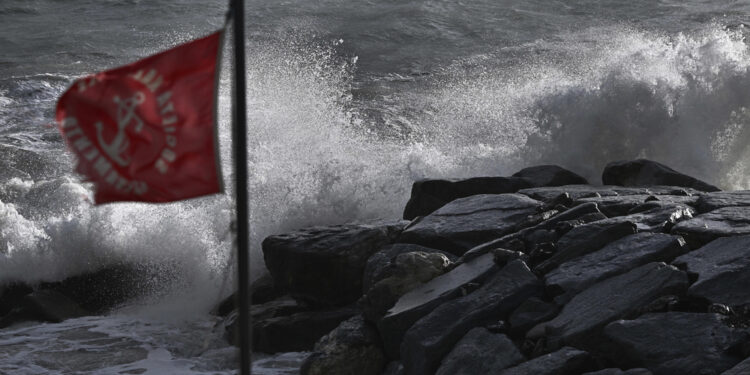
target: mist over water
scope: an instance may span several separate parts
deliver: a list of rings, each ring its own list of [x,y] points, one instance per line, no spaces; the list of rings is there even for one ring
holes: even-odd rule
[[[599,184],[601,170],[608,161],[646,157],[728,189],[749,189],[750,153],[747,149],[750,97],[750,53],[746,40],[749,5],[708,5],[702,2],[568,2],[524,1],[433,2],[301,1],[249,2],[247,56],[251,219],[254,274],[264,272],[259,242],[268,235],[308,226],[399,218],[414,180],[429,177],[462,177],[511,174],[524,167],[544,163],[560,164]],[[91,204],[91,187],[72,172],[73,161],[52,123],[54,102],[75,77],[122,64],[211,32],[222,25],[225,2],[170,2],[6,1],[0,6],[0,133],[0,283],[53,281],[118,263],[139,264],[146,277],[167,274],[141,299],[122,307],[118,314],[166,319],[200,317],[233,288],[233,261],[229,229],[233,217],[228,48],[224,64],[219,104],[221,154],[227,194],[162,205],[114,204],[96,207]]]

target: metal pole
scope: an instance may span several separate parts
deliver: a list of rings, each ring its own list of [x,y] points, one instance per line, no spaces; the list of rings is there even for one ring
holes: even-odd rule
[[[250,309],[249,276],[250,257],[249,252],[249,233],[248,192],[247,185],[248,173],[247,169],[246,94],[245,41],[244,32],[244,0],[232,0],[233,32],[234,49],[233,54],[234,58],[233,123],[233,145],[235,177],[236,211],[238,266],[239,325],[240,347],[240,375],[251,375],[251,324]]]

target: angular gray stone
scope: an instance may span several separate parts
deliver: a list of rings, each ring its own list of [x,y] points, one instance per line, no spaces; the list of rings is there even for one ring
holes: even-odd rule
[[[601,329],[611,321],[624,318],[635,312],[641,307],[660,297],[671,294],[681,294],[687,289],[688,283],[687,275],[675,267],[661,263],[649,263],[625,273],[597,283],[575,296],[563,308],[559,315],[551,321],[543,324],[550,347],[569,345],[589,349],[596,349],[597,341]]]
[[[657,162],[645,159],[638,159],[629,161],[619,161],[608,163],[603,172],[602,179],[603,184],[636,187],[660,185],[676,186],[685,187],[708,192],[721,190],[714,186],[687,175],[680,173],[669,167]]]
[[[548,321],[556,316],[559,310],[557,305],[543,301],[541,299],[532,297],[523,302],[517,309],[512,312],[508,319],[512,335],[522,335],[531,328],[542,322]]]
[[[399,238],[397,242],[410,243],[447,251],[459,255],[478,245],[500,237],[518,229],[517,225],[528,217],[537,213],[541,206],[540,202],[519,194],[502,194],[498,195],[476,195],[455,200],[429,215],[417,221],[405,229]],[[530,226],[537,223],[529,223]]]
[[[637,368],[628,370],[623,370],[615,368],[611,368],[592,372],[588,372],[582,375],[653,375],[648,369],[641,368]]]
[[[651,201],[670,203],[676,203],[695,207],[701,196],[695,196],[658,195],[631,195],[619,196],[611,196],[582,198],[574,201],[573,205],[578,205],[588,203],[596,203],[601,211],[605,214],[610,217],[627,215],[630,211],[638,206]]]
[[[689,273],[698,273],[698,279],[688,288],[688,295],[704,298],[712,302],[733,306],[743,306],[750,305],[750,236],[744,236],[719,238],[696,250],[679,257],[672,263],[680,267],[685,267]]]
[[[593,360],[587,352],[571,347],[564,347],[557,351],[541,356],[511,368],[499,372],[498,375],[551,375],[580,374],[594,368]]]
[[[655,201],[651,201],[640,205],[630,210],[626,216],[614,217],[599,221],[598,223],[605,225],[610,223],[627,222],[635,223],[639,232],[669,232],[675,224],[681,221],[691,219],[695,211],[692,207],[677,203]]]
[[[480,194],[495,194],[514,193],[521,189],[534,186],[526,179],[515,177],[477,177],[466,179],[428,179],[417,181],[412,185],[411,196],[405,207],[403,218],[410,221],[418,216],[428,215],[448,203],[457,199]]]
[[[648,263],[661,261],[668,262],[689,250],[681,237],[659,233],[638,233],[621,238],[596,251],[564,263],[545,275],[545,279],[547,286],[560,292],[564,292],[572,296],[601,280],[629,271],[637,267]]]
[[[399,349],[404,333],[418,320],[444,302],[465,294],[472,283],[480,283],[497,270],[492,254],[485,254],[460,265],[449,272],[439,276],[403,295],[397,302],[377,324],[387,353],[392,358],[399,358]]]
[[[450,352],[442,361],[436,375],[464,375],[491,374],[503,369],[516,365],[526,360],[519,350],[506,335],[490,333],[486,328],[479,327],[471,330],[459,340]]]
[[[723,375],[745,375],[750,374],[750,358],[748,358],[743,361],[730,369],[720,374]]]
[[[683,221],[675,225],[671,231],[674,234],[682,236],[692,248],[696,248],[717,238],[750,234],[750,207],[724,207],[710,212],[698,215],[691,219]]]
[[[540,165],[525,168],[512,175],[514,177],[519,177],[524,179],[530,183],[534,187],[554,186],[577,185],[584,185],[589,184],[587,180],[581,176],[575,173],[556,165]]]
[[[331,332],[323,337],[316,343],[312,353],[305,359],[300,370],[300,375],[348,375],[352,374],[365,375],[380,375],[385,367],[386,362],[377,331],[366,322],[362,316],[358,315],[343,322]]]
[[[731,328],[721,321],[722,317],[716,314],[677,312],[646,314],[634,320],[621,320],[611,323],[605,328],[604,333],[615,345],[617,352],[612,354],[613,360],[624,362],[628,364],[646,367],[658,375],[672,375],[712,373],[717,374],[730,368],[740,362],[742,358],[730,354],[731,348],[746,341],[750,336],[747,331]]]
[[[595,251],[612,242],[623,237],[636,233],[636,226],[633,222],[624,221],[603,223],[600,221],[578,226],[567,232],[557,243],[558,250],[552,257],[538,265],[535,269],[542,273],[548,272],[565,262]]]
[[[572,185],[557,187],[543,187],[523,189],[518,191],[518,193],[530,196],[531,198],[546,202],[552,200],[561,194],[566,193],[574,200],[585,198],[612,196],[645,195],[676,195],[691,196],[699,193],[698,191],[688,188],[684,188],[669,186],[631,187],[611,186]]]
[[[362,292],[365,293],[377,282],[393,275],[392,265],[398,255],[411,252],[438,253],[445,255],[453,263],[457,258],[455,255],[441,250],[433,249],[422,246],[411,244],[395,243],[397,244],[386,245],[368,258],[363,275],[363,288]]]
[[[277,286],[286,291],[294,298],[316,306],[342,306],[356,301],[362,295],[362,277],[365,266],[369,257],[383,246],[392,242],[401,230],[406,222],[378,224],[354,224],[326,227],[313,227],[290,233],[266,237],[262,244],[265,263]]]
[[[465,296],[444,303],[416,322],[405,334],[401,348],[401,359],[407,374],[424,374],[433,373],[438,367],[442,358],[446,355],[460,338],[473,328],[490,323],[502,318],[528,298],[542,294],[542,285],[540,281],[522,261],[517,260],[510,263],[489,279],[477,290]]]
[[[444,255],[440,253],[427,253],[416,251],[398,255],[390,268],[392,275],[379,281],[360,299],[359,304],[366,318],[373,322],[379,321],[382,317],[396,302],[402,295],[420,285],[446,272],[451,264],[450,260]]]
[[[726,191],[706,193],[700,196],[697,203],[698,212],[705,213],[721,208],[737,206],[750,206],[750,190],[744,190],[742,191]]]

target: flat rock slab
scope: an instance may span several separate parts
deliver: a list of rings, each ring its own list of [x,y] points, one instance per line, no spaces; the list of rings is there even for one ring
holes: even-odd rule
[[[698,247],[720,237],[736,236],[750,234],[750,206],[746,207],[726,207],[714,210],[710,212],[698,215],[691,219],[683,221],[675,225],[671,231],[674,234],[683,236],[690,246],[694,248]]]
[[[689,196],[700,194],[701,193],[693,189],[667,186],[632,187],[610,186],[574,185],[568,185],[557,187],[543,187],[523,189],[518,191],[518,193],[530,196],[532,198],[543,201],[550,201],[562,194],[567,193],[571,199],[576,200],[584,198],[590,198],[612,196],[645,195],[666,195]]]
[[[589,372],[582,375],[653,375],[652,372],[647,369],[642,368],[638,368],[626,370],[622,370],[617,368],[610,368],[593,372]]]
[[[595,251],[614,241],[637,232],[635,223],[624,221],[620,221],[603,223],[601,220],[595,222],[575,227],[569,231],[559,239],[557,243],[558,251],[550,258],[538,265],[535,269],[542,273],[549,272],[561,264]]]
[[[595,284],[572,298],[563,308],[559,315],[551,321],[545,324],[545,330],[550,346],[573,345],[584,348],[595,348],[597,339],[602,328],[611,321],[624,318],[635,312],[641,307],[664,295],[681,294],[687,289],[688,279],[685,273],[670,265],[655,262],[644,265],[625,273],[605,280]]]
[[[447,251],[459,255],[476,246],[517,230],[518,223],[526,221],[528,217],[538,213],[542,203],[523,195],[517,194],[501,194],[497,195],[479,195],[458,199],[444,206],[438,210],[413,224],[403,231],[397,242],[412,243],[428,247]],[[528,223],[532,225],[537,223]]]
[[[514,193],[521,189],[536,186],[526,179],[518,177],[477,177],[466,179],[426,179],[414,182],[411,192],[411,196],[405,207],[403,218],[410,221],[418,216],[428,215],[450,202],[457,199],[480,194],[495,194]]]
[[[750,190],[743,190],[745,191],[717,192],[713,192],[704,194],[698,199],[697,206],[699,212],[704,213],[718,209],[727,207],[750,206]]]
[[[677,222],[692,219],[695,211],[692,207],[677,203],[654,201],[650,201],[635,207],[629,211],[627,215],[600,220],[598,223],[603,224],[623,222],[631,222],[636,224],[636,227],[639,232],[669,232]]]
[[[718,314],[674,312],[666,313],[646,314],[634,320],[622,320],[611,323],[604,330],[605,335],[612,340],[617,349],[616,361],[623,361],[630,365],[636,365],[649,368],[656,375],[703,374],[708,373],[719,374],[740,362],[742,358],[729,354],[731,348],[746,341],[750,336],[747,331],[729,328]]]
[[[671,203],[677,203],[692,206],[697,206],[700,196],[655,195],[626,195],[622,196],[619,195],[615,196],[592,197],[575,200],[572,204],[579,205],[589,203],[596,203],[601,211],[606,215],[610,217],[627,215],[629,211],[647,202],[652,201]]]
[[[750,374],[750,358],[748,358],[743,361],[730,369],[720,374],[723,375],[745,375]]]
[[[266,237],[262,244],[265,263],[277,286],[295,298],[315,306],[342,306],[356,301],[362,295],[362,276],[368,258],[383,246],[394,241],[406,222],[367,225],[363,224],[355,224],[325,227],[313,227],[290,233]]]
[[[398,255],[413,252],[436,253],[440,253],[446,256],[452,263],[458,258],[450,253],[443,251],[412,244],[396,243],[398,244],[386,245],[368,258],[364,271],[363,278],[363,293],[366,293],[375,283],[392,275],[392,265]]]
[[[648,263],[661,261],[668,262],[689,250],[681,237],[658,233],[639,233],[624,237],[609,244],[599,250],[564,263],[546,275],[545,279],[547,286],[559,293],[563,292],[572,296],[600,281],[631,270],[637,267]]]
[[[555,304],[546,302],[538,298],[532,297],[523,302],[518,308],[511,313],[508,319],[511,334],[516,335],[521,335],[538,324],[549,320],[555,317],[559,311],[559,307]]]
[[[618,161],[609,163],[605,168],[602,175],[602,182],[606,185],[633,186],[638,187],[642,186],[665,185],[685,187],[707,192],[718,191],[721,189],[690,176],[681,173],[663,164],[653,161],[645,159],[638,159],[629,161]]]
[[[449,272],[439,276],[403,295],[378,323],[378,327],[382,337],[388,355],[392,358],[399,358],[399,349],[404,333],[418,320],[444,302],[465,294],[470,283],[478,283],[484,281],[488,276],[497,271],[492,254],[486,254],[463,263]]]
[[[491,374],[503,369],[516,365],[526,360],[511,340],[505,335],[492,333],[484,328],[479,327],[471,330],[460,340],[456,344],[450,352],[442,361],[436,375],[466,375]]]
[[[689,295],[701,297],[715,303],[719,303],[731,306],[741,306],[750,305],[750,235],[735,237],[726,237],[717,239],[699,249],[679,257],[672,263],[680,267],[685,267],[689,273],[698,273],[698,280],[692,284],[688,290]]]
[[[439,366],[441,360],[451,349],[460,338],[473,328],[494,322],[502,318],[528,298],[542,294],[542,283],[521,260],[511,262],[490,278],[477,290],[465,296],[444,303],[419,320],[406,332],[401,348],[401,359],[408,374],[424,374],[433,373]]]
[[[592,358],[587,352],[570,347],[564,347],[557,351],[544,355],[498,373],[500,375],[549,375],[572,374],[580,374],[590,370],[594,367],[592,363]]]

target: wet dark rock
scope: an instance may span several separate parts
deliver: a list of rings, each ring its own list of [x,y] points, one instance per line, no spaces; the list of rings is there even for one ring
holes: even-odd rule
[[[511,176],[515,177],[519,177],[524,179],[530,183],[534,187],[571,185],[588,184],[587,180],[579,175],[556,165],[542,165],[524,168]]]
[[[428,253],[417,251],[398,255],[391,268],[391,276],[379,281],[360,299],[359,304],[368,320],[378,322],[403,294],[428,281],[446,272],[451,264],[450,260],[444,255],[440,253]]]
[[[341,309],[331,310],[305,311],[289,315],[256,320],[253,323],[253,350],[266,353],[301,351],[309,351],[320,338],[334,329],[342,322],[357,314],[358,310],[351,307],[339,308]],[[237,328],[238,320],[228,322],[225,328],[227,340],[234,345],[238,344]]]
[[[9,314],[0,325],[5,326],[19,322],[26,321],[36,321],[57,323],[69,319],[92,315],[93,313],[83,308],[77,303],[61,293],[51,290],[38,290],[23,297],[20,306]]]
[[[391,361],[393,362],[389,362],[385,369],[383,373],[383,375],[404,375],[404,369],[402,363],[399,361]]]
[[[683,204],[657,201],[650,201],[637,206],[630,210],[626,216],[614,217],[602,220],[598,223],[603,224],[623,222],[630,222],[635,223],[639,232],[669,232],[674,226],[678,222],[691,219],[695,211],[692,207]]]
[[[588,349],[596,349],[599,332],[605,325],[614,320],[625,318],[642,306],[664,295],[681,294],[687,289],[688,284],[687,275],[674,267],[661,263],[649,263],[625,273],[597,283],[572,298],[557,317],[543,325],[550,347],[558,347],[564,345],[572,345]]]
[[[377,324],[382,337],[387,354],[392,358],[399,358],[399,349],[404,333],[418,320],[446,301],[467,294],[471,284],[482,282],[498,269],[491,254],[485,254],[460,265],[449,272],[439,276],[403,295],[397,302]]]
[[[579,374],[594,369],[595,365],[591,356],[587,352],[570,347],[564,347],[557,351],[538,357],[514,367],[505,370],[498,373],[500,375],[544,375]]]
[[[697,207],[699,212],[704,213],[718,209],[728,207],[743,207],[750,206],[750,190],[745,190],[743,191],[729,191],[713,192],[701,195],[697,202]]]
[[[686,268],[689,273],[693,273],[698,275],[697,281],[691,285],[688,291],[689,295],[706,299],[712,302],[734,306],[741,306],[750,305],[750,236],[744,236],[719,238],[696,250],[681,256],[674,261],[675,266]]]
[[[636,159],[638,160],[610,162],[603,171],[602,180],[603,184],[608,185],[613,185],[635,187],[662,185],[685,187],[707,192],[719,191],[720,189],[714,186],[687,175],[678,172],[665,165],[654,161],[643,159]]]
[[[14,283],[4,286],[0,286],[0,317],[1,317],[7,314],[12,310],[20,305],[23,297],[33,292],[33,289],[28,285],[21,283]]]
[[[365,321],[363,317],[358,315],[343,322],[331,332],[324,336],[316,343],[312,352],[303,363],[300,371],[300,375],[348,375],[352,374],[365,375],[380,375],[385,367],[386,361],[377,331]]]
[[[548,272],[565,262],[592,252],[597,250],[609,243],[626,236],[636,233],[636,224],[626,221],[607,223],[603,224],[599,221],[592,223],[581,225],[572,229],[559,239],[557,245],[558,251],[550,258],[537,266],[535,270],[542,273]]]
[[[745,375],[750,374],[750,357],[728,370],[720,374],[723,375]]]
[[[519,194],[527,195],[534,199],[546,202],[550,201],[562,194],[568,194],[571,199],[576,200],[584,198],[591,198],[611,196],[650,195],[658,196],[663,195],[692,196],[701,193],[693,189],[667,186],[632,187],[610,186],[574,185],[569,185],[558,187],[544,187],[523,189],[518,191]]]
[[[557,294],[564,292],[572,296],[601,280],[629,271],[637,267],[648,263],[661,261],[668,262],[689,250],[681,237],[660,233],[637,233],[617,240],[592,253],[567,261],[548,273],[545,278],[547,286],[552,290],[557,290]]]
[[[403,218],[407,220],[411,220],[419,216],[426,216],[454,200],[480,194],[495,194],[514,193],[521,189],[535,186],[526,179],[515,177],[477,177],[466,179],[428,179],[417,181],[412,185],[411,196],[405,207]]]
[[[520,260],[524,262],[528,260],[529,256],[523,253],[523,252],[507,250],[508,249],[496,249],[491,251],[495,262],[499,267],[503,267],[510,262],[516,260]]]
[[[538,298],[532,297],[523,302],[519,307],[510,314],[508,321],[511,327],[511,333],[514,335],[522,335],[530,329],[538,324],[549,320],[555,317],[559,311],[559,307],[555,304],[546,302]]]
[[[276,286],[272,277],[268,274],[265,274],[254,281],[253,281],[250,287],[250,296],[252,304],[262,304],[273,300],[282,296],[283,292]],[[215,315],[222,316],[226,316],[236,308],[236,292],[226,298],[211,312]]]
[[[611,368],[592,372],[588,372],[582,375],[653,375],[648,369],[641,368],[637,368],[628,370],[623,370],[615,368]]]
[[[529,216],[537,214],[541,206],[540,202],[519,194],[502,194],[498,195],[476,195],[455,200],[429,215],[422,218],[405,229],[397,242],[410,243],[447,251],[459,255],[480,244],[499,238],[513,231],[518,230],[518,222],[523,221]],[[532,225],[537,223],[528,223]]]
[[[457,258],[455,255],[441,250],[433,249],[417,245],[411,244],[395,243],[397,244],[387,245],[372,255],[368,260],[364,270],[363,279],[363,292],[367,292],[373,285],[379,281],[388,277],[393,276],[394,269],[393,264],[398,255],[411,252],[438,253],[445,255],[453,263]]]
[[[703,374],[708,373],[718,374],[730,368],[743,359],[731,354],[732,348],[742,343],[750,338],[750,332],[732,329],[723,323],[720,315],[709,314],[676,312],[645,314],[634,320],[622,320],[611,323],[605,328],[604,333],[614,344],[618,352],[612,355],[613,360],[633,365],[647,367],[657,375]]]
[[[509,338],[502,334],[494,334],[484,328],[479,327],[471,330],[459,340],[450,352],[442,361],[436,375],[464,375],[491,374],[525,361],[524,357]]]
[[[601,211],[601,212],[610,217],[627,215],[630,211],[638,206],[651,201],[655,201],[667,203],[674,203],[686,205],[693,207],[697,205],[697,201],[701,198],[698,196],[653,195],[631,195],[621,196],[613,196],[582,198],[577,200],[572,204],[577,205],[591,203],[596,203]]]
[[[353,224],[327,227],[312,227],[295,232],[267,237],[263,242],[263,250],[265,263],[277,286],[299,300],[315,306],[342,306],[357,300],[362,295],[362,276],[368,258],[383,246],[392,242],[400,232],[404,222],[378,225]]]
[[[736,236],[750,234],[750,207],[725,207],[706,213],[698,215],[691,219],[683,221],[674,226],[671,231],[674,234],[681,235],[692,248],[697,248],[720,237]]]
[[[425,374],[434,372],[440,364],[441,358],[450,351],[457,341],[473,328],[487,324],[506,315],[521,303],[530,297],[540,295],[542,291],[542,284],[523,262],[518,260],[510,263],[490,278],[478,289],[472,293],[444,303],[416,322],[405,334],[401,348],[401,358],[407,374]]]

